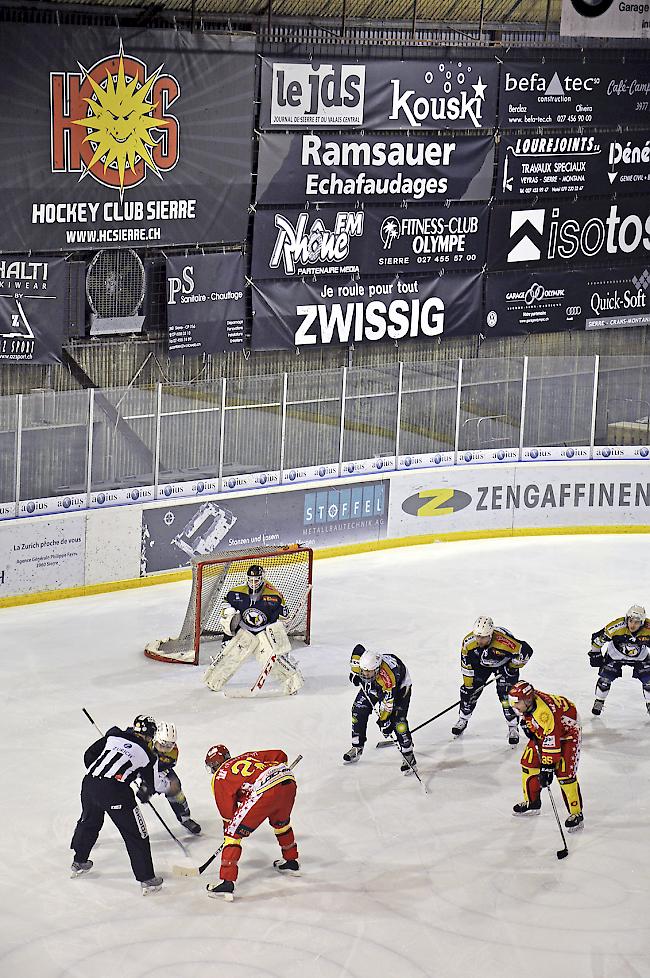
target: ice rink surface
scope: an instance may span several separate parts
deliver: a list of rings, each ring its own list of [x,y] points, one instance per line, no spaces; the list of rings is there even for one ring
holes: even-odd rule
[[[147,661],[141,651],[148,640],[178,634],[189,592],[188,582],[1,610],[4,729],[0,972],[7,978],[374,978],[495,978],[533,972],[582,978],[649,978],[650,810],[649,720],[640,685],[625,670],[599,719],[590,713],[596,676],[587,659],[591,632],[638,602],[650,607],[647,535],[606,535],[437,544],[315,562],[313,646],[296,648],[307,685],[293,698],[228,699],[201,684],[202,669]],[[540,818],[515,819],[510,810],[520,798],[520,751],[507,745],[507,728],[493,688],[485,691],[466,733],[455,741],[450,732],[456,709],[415,735],[416,754],[428,796],[414,778],[401,776],[395,749],[374,750],[380,733],[371,721],[367,748],[359,764],[344,767],[341,755],[350,743],[350,710],[355,690],[348,681],[349,653],[356,642],[399,654],[409,667],[414,685],[410,716],[412,727],[458,700],[460,642],[478,614],[486,614],[532,644],[535,654],[522,675],[540,689],[572,698],[582,714],[584,739],[579,773],[585,808],[585,830],[568,836],[569,858],[557,861],[561,839],[547,798]],[[164,797],[155,799],[156,808],[191,851],[187,860],[145,805],[156,871],[166,878],[162,891],[143,898],[131,873],[124,845],[108,819],[91,856],[96,866],[87,877],[69,879],[71,835],[78,817],[83,750],[97,737],[81,710],[86,707],[102,729],[145,712],[177,724],[181,754],[177,770],[203,834],[193,838],[177,823]],[[267,823],[245,842],[234,904],[207,898],[204,885],[217,877],[217,862],[199,879],[172,877],[172,864],[199,865],[221,844],[221,827],[203,762],[207,747],[224,741],[234,753],[275,746],[305,757],[296,771],[299,788],[293,818],[304,875],[287,880],[271,870],[280,850]],[[564,821],[558,784],[552,789]]]

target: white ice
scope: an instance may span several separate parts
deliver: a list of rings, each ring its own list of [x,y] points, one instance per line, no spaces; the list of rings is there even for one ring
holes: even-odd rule
[[[3,757],[0,898],[2,929],[0,971],[6,978],[344,978],[497,978],[531,972],[580,978],[647,978],[650,974],[648,901],[650,871],[648,747],[650,726],[639,683],[626,676],[615,683],[601,718],[590,714],[596,674],[587,661],[590,633],[637,602],[650,605],[647,535],[608,535],[439,544],[319,561],[315,564],[313,646],[297,653],[307,681],[303,690],[292,698],[227,699],[201,685],[202,669],[147,661],[140,650],[151,639],[178,633],[188,594],[187,582],[2,610]],[[374,750],[380,732],[371,722],[367,750],[358,765],[344,766],[354,689],[348,682],[348,657],[355,642],[396,652],[406,661],[415,683],[409,719],[416,725],[458,700],[460,641],[478,614],[488,614],[533,645],[535,654],[524,675],[541,689],[573,698],[584,717],[584,742],[579,772],[585,807],[585,830],[568,836],[569,858],[557,861],[562,842],[547,799],[541,817],[516,820],[510,810],[520,798],[520,750],[507,746],[507,728],[493,689],[486,690],[462,739],[450,736],[456,709],[415,734],[416,754],[428,795],[414,778],[401,776],[395,749]],[[191,851],[188,860],[146,808],[156,870],[166,878],[162,891],[143,898],[133,878],[122,841],[108,819],[92,854],[96,866],[90,875],[70,880],[70,838],[78,816],[83,751],[97,737],[81,709],[86,707],[100,727],[127,723],[141,711],[177,723],[181,753],[178,770],[203,835],[191,838],[177,823],[164,797],[155,799],[156,808]],[[304,872],[300,879],[284,879],[270,868],[280,851],[267,824],[245,842],[234,904],[207,899],[205,885],[216,878],[215,863],[200,879],[174,878],[172,864],[200,865],[220,843],[220,825],[203,762],[208,746],[225,741],[233,752],[282,746],[291,758],[302,753],[293,819]],[[565,816],[558,785],[554,787],[558,810]]]

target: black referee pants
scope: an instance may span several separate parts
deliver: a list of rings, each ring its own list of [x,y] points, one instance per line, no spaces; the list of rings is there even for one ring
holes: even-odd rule
[[[75,860],[79,862],[87,861],[103,825],[105,814],[113,821],[124,841],[135,878],[141,882],[155,877],[147,828],[131,788],[127,785],[114,779],[86,775],[83,780],[81,790],[82,813],[75,829],[71,843]]]

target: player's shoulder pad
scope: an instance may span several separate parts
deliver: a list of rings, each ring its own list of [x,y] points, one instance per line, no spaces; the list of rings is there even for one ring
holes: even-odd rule
[[[624,634],[628,631],[625,615],[608,623],[605,627],[605,633],[607,637],[613,638]]]
[[[520,644],[518,640],[511,633],[505,629],[498,627],[494,631],[490,644],[490,648],[495,648],[501,651],[506,651],[511,652],[515,651],[519,648]]]
[[[248,588],[247,584],[242,584],[231,588],[227,595],[227,599],[230,594],[241,596],[243,595],[246,596],[248,595]]]
[[[463,638],[461,647],[461,651],[466,652],[471,651],[477,647],[476,639],[472,631]]]

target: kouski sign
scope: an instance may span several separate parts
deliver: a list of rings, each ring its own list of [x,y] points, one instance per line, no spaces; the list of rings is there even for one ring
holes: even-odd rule
[[[460,135],[449,139],[417,136],[389,138],[378,136],[261,133],[259,145],[257,196],[258,204],[300,204],[307,201],[355,203],[360,197],[367,203],[400,200],[427,201],[466,200],[488,200],[491,194],[494,142],[491,136]]]
[[[629,258],[650,259],[650,209],[647,195],[643,197],[619,197],[615,204],[606,199],[579,200],[574,203],[557,200],[532,208],[514,204],[493,207],[491,213],[488,252],[491,269],[506,269],[527,264],[566,265],[570,262],[576,266],[613,263]]]
[[[60,362],[62,347],[68,285],[68,272],[64,258],[27,259],[23,256],[0,254],[0,363],[18,362],[30,364]]]
[[[256,279],[332,275],[372,275],[391,270],[414,272],[441,268],[456,271],[482,267],[486,259],[488,205],[455,204],[450,206],[414,205],[407,208],[367,207],[363,210],[344,211],[332,208],[322,208],[317,211],[277,210],[256,210],[251,275]]]
[[[244,240],[251,183],[250,165],[254,61],[254,45],[250,38],[164,30],[128,30],[3,23],[0,44],[4,86],[1,114],[3,149],[0,165],[3,218],[0,228],[0,250],[71,250]]]
[[[534,63],[530,62],[507,62],[503,65],[500,84],[499,127],[578,126],[595,126],[610,127],[647,124],[650,107],[650,62],[625,61],[625,65],[592,60],[588,63],[558,62]]]
[[[603,134],[566,134],[514,136],[503,134],[499,143],[496,196],[505,199],[530,195],[608,195],[614,192],[630,193],[647,191],[650,184],[650,133],[647,129],[641,132],[611,135]]]
[[[561,331],[568,329],[610,329],[650,325],[650,272],[647,265],[592,270],[576,269],[560,271],[546,270],[534,272],[518,271],[488,275],[486,287],[486,325],[490,335],[510,335],[520,333],[543,333]]]
[[[446,275],[410,280],[398,277],[371,280],[313,282],[303,279],[284,282],[274,281],[254,283],[252,292],[254,313],[252,344],[253,350],[269,350],[302,347],[416,339],[430,339],[453,333],[478,333],[481,302],[481,275],[477,273],[472,275]]]
[[[499,67],[496,61],[441,61],[437,60],[348,62],[342,59],[329,59],[323,63],[273,60],[262,58],[262,98],[260,125],[262,129],[310,129],[443,130],[447,129],[476,131],[494,127],[496,123],[496,101]]]
[[[241,252],[167,258],[167,302],[168,348],[170,355],[199,354],[212,354],[239,348],[243,345],[245,309],[244,288],[244,260]]]

